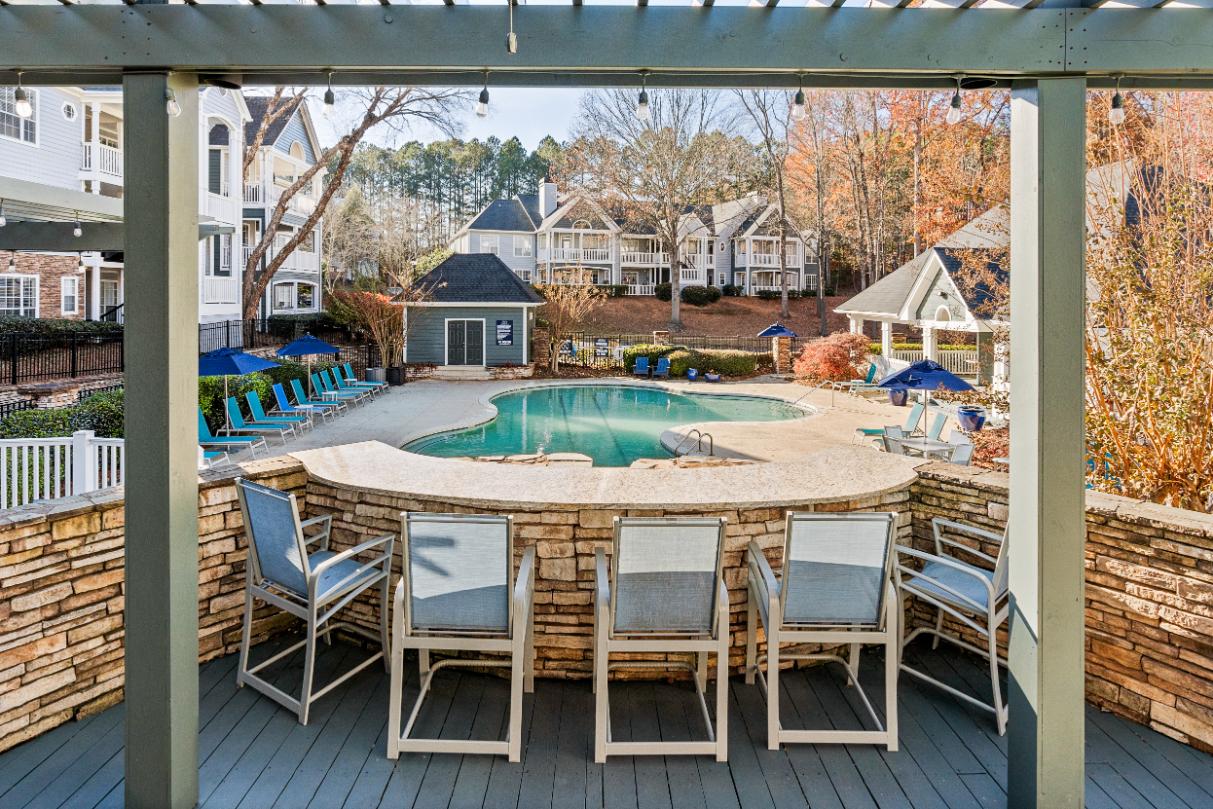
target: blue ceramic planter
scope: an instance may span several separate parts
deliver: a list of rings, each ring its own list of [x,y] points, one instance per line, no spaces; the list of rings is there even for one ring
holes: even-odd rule
[[[975,432],[981,430],[986,420],[986,411],[981,406],[961,406],[958,410],[957,420],[961,429],[967,432]]]

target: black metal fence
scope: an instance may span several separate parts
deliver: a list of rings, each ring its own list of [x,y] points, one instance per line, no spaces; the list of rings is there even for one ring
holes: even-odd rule
[[[0,420],[14,413],[22,411],[33,409],[33,400],[13,400],[11,401],[0,402]]]
[[[73,334],[55,335],[19,334],[0,335],[0,381],[13,385],[26,381],[38,381],[94,375],[122,371],[124,363],[122,334]]]

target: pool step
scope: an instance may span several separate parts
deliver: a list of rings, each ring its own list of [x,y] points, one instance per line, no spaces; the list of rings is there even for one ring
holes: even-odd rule
[[[432,378],[450,381],[484,381],[493,379],[491,372],[487,368],[459,366],[439,366],[433,371]]]

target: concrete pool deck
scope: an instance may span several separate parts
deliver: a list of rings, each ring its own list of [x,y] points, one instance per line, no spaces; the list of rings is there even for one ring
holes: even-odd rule
[[[905,420],[907,409],[894,407],[883,399],[867,399],[828,390],[817,390],[774,377],[761,377],[746,381],[709,384],[675,380],[655,382],[618,377],[575,380],[450,381],[422,380],[397,387],[369,402],[348,409],[346,413],[285,444],[271,441],[270,455],[292,454],[303,451],[374,440],[395,448],[435,432],[472,426],[493,418],[496,410],[487,402],[494,396],[509,391],[550,385],[629,385],[652,386],[681,393],[763,396],[789,402],[800,400],[819,411],[805,418],[773,422],[719,422],[683,425],[676,429],[683,433],[699,426],[713,433],[716,455],[762,461],[788,461],[826,448],[852,445],[856,428],[900,424]],[[678,442],[671,431],[666,431],[667,445]]]

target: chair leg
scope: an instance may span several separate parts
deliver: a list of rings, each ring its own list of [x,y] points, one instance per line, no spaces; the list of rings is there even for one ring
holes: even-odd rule
[[[932,636],[932,650],[937,650],[940,641],[940,637],[944,615],[942,609],[937,607],[936,610],[935,632]]]
[[[524,638],[515,640],[511,663],[511,680],[508,733],[508,760],[512,763],[518,763],[521,758],[521,728],[522,708],[526,663],[526,642]]]
[[[399,757],[399,741],[401,733],[401,714],[404,671],[403,630],[401,617],[398,613],[394,622],[391,649],[389,711],[387,746],[387,758],[394,760]]]
[[[889,603],[886,613],[885,674],[885,729],[888,735],[887,750],[891,752],[897,751],[899,746],[898,735],[899,704],[897,698],[900,661],[897,653],[901,637],[901,628],[899,624],[900,610]]]
[[[316,637],[317,629],[314,617],[308,619],[303,678],[301,689],[299,711],[299,721],[302,726],[307,724],[311,698],[314,672]]]
[[[607,739],[609,732],[608,666],[608,656],[604,639],[599,636],[594,658],[595,728],[594,763],[604,764],[607,758]]]
[[[728,740],[729,658],[729,644],[728,617],[722,617],[717,654],[716,689],[716,762],[727,762]]]
[[[989,662],[993,699],[993,704],[999,736],[1006,734],[1006,713],[1004,709],[1001,688],[997,652],[997,642],[996,627],[992,619],[986,623],[989,629],[988,642]]]
[[[747,600],[747,629],[745,671],[745,684],[754,685],[757,654],[757,610],[754,601],[753,593],[749,593]]]
[[[779,664],[779,646],[778,635],[773,628],[769,628],[767,638],[767,667],[766,671],[767,699],[767,724],[768,750],[778,750],[780,745],[779,736],[780,729],[779,708],[780,699],[779,680],[780,669]]]
[[[847,667],[849,674],[848,686],[858,687],[858,680],[862,645],[857,643],[850,644]]]
[[[253,616],[253,598],[251,588],[246,584],[246,595],[240,649],[239,666],[237,680],[237,687],[243,687],[243,676],[247,674],[248,668],[248,661],[251,644],[251,627]]]
[[[535,662],[534,637],[534,625],[532,620],[528,625],[526,635],[526,639],[524,648],[525,662],[525,670],[524,691],[527,693],[534,693]]]
[[[699,687],[701,691],[706,691],[708,680],[708,653],[701,652],[696,655],[697,659],[697,668],[696,675]]]
[[[380,609],[380,628],[381,648],[383,656],[385,671],[391,673],[391,664],[390,660],[392,651],[390,640],[389,621],[390,598],[389,593],[389,576],[385,576],[381,584]]]
[[[422,649],[418,651],[420,676],[424,678],[426,674],[430,671],[430,658],[428,649]]]

